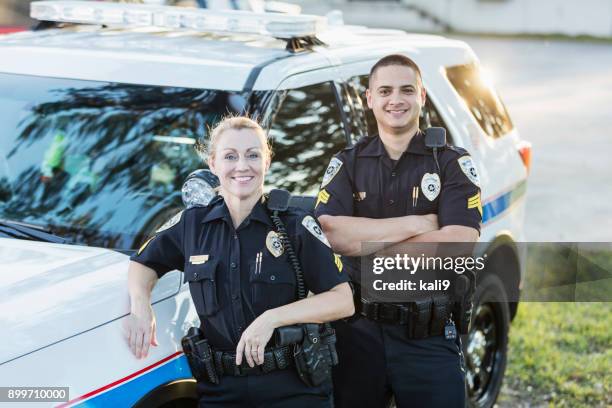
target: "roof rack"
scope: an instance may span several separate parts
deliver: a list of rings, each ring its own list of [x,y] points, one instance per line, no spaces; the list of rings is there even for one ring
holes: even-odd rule
[[[317,34],[325,30],[327,26],[327,18],[310,15],[289,15],[274,13],[262,13],[236,10],[220,11],[183,7],[136,4],[110,3],[87,1],[36,1],[31,3],[30,17],[39,20],[60,23],[71,23],[94,24],[107,26],[142,27],[146,26],[173,29],[183,29],[211,33],[258,34],[285,40],[306,39],[314,44],[321,41],[315,40]]]

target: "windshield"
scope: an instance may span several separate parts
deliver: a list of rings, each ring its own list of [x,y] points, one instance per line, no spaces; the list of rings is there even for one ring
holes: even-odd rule
[[[79,244],[125,249],[135,248],[157,226],[183,208],[180,190],[185,177],[195,169],[205,167],[196,149],[198,141],[205,137],[209,126],[214,125],[224,114],[242,112],[246,103],[243,94],[213,90],[133,85],[0,74],[0,218],[40,225]]]

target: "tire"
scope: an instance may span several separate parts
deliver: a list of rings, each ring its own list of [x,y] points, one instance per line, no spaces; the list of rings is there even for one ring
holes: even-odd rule
[[[500,392],[507,361],[507,350],[510,319],[510,310],[503,284],[497,276],[492,274],[488,274],[478,282],[475,293],[472,320],[469,333],[462,339],[466,366],[466,375],[468,406],[475,408],[492,408]]]

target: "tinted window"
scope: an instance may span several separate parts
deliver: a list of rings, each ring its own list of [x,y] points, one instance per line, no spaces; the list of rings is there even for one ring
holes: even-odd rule
[[[224,113],[242,111],[244,102],[242,95],[216,91],[169,87],[143,86],[8,75],[0,75],[0,210],[0,217],[45,226],[77,243],[114,248],[134,248],[153,227],[183,208],[180,190],[185,177],[204,164],[194,148],[197,139],[206,135],[207,127],[217,122]]]
[[[465,102],[472,115],[476,119],[483,131],[492,137],[499,137],[507,133],[513,129],[513,125],[506,110],[506,109],[499,96],[492,86],[484,81],[479,69],[475,64],[469,64],[450,67],[446,69],[446,74],[448,79],[458,93]]]
[[[275,105],[276,112],[272,116],[269,134],[274,152],[274,156],[270,171],[266,180],[267,185],[286,189],[295,194],[313,195],[317,193],[324,172],[332,156],[346,146],[346,138],[340,114],[332,87],[333,83],[323,83],[286,91],[279,91]]]
[[[366,125],[368,135],[373,135],[378,133],[376,121],[372,110],[367,107],[366,90],[368,86],[368,75],[354,76],[348,81],[349,93],[355,95],[355,99],[360,98],[362,103],[354,104],[356,115],[360,117],[358,121]],[[427,97],[425,107],[421,112],[420,123],[421,131],[431,126],[440,127],[446,127],[441,117],[432,102]],[[452,143],[452,135],[449,134],[447,129],[447,142]]]

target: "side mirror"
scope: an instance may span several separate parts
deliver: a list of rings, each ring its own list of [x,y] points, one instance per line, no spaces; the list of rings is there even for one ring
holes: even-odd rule
[[[183,203],[187,209],[196,206],[207,206],[213,198],[217,195],[216,189],[219,185],[219,180],[209,169],[198,169],[190,174],[186,179],[181,190]]]

